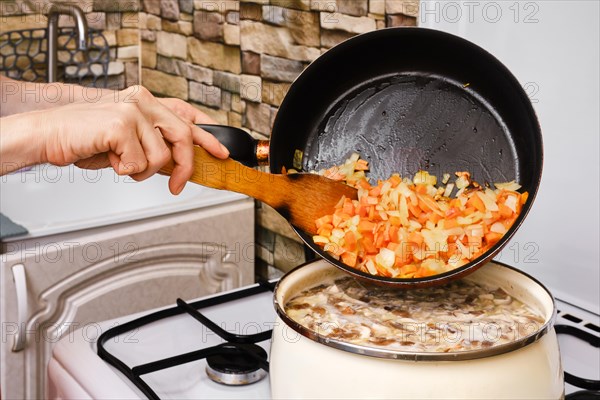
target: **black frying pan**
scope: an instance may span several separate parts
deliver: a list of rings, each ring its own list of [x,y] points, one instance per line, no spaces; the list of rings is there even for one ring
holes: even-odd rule
[[[502,63],[481,48],[461,38],[438,31],[421,28],[390,28],[364,34],[348,40],[326,52],[306,68],[291,86],[277,114],[271,136],[269,163],[272,172],[279,173],[283,167],[311,171],[342,164],[352,153],[357,152],[369,162],[371,179],[385,179],[395,172],[410,178],[419,170],[426,170],[437,176],[458,171],[469,171],[474,179],[481,184],[517,180],[530,195],[516,222],[500,241],[482,257],[460,268],[435,276],[416,279],[396,279],[374,276],[356,270],[336,260],[312,242],[311,237],[296,229],[299,236],[319,255],[352,275],[381,284],[403,287],[414,287],[441,284],[474,271],[498,253],[520,226],[532,205],[541,179],[543,150],[540,127],[528,97],[516,79]],[[232,157],[249,164],[256,163],[256,147],[259,151],[265,147],[234,128],[202,126],[217,136],[232,152]]]

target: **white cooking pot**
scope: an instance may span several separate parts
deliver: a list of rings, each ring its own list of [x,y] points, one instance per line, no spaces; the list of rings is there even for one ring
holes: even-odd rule
[[[333,281],[346,274],[322,260],[296,268],[281,279],[275,290],[275,305],[278,316],[273,332],[270,359],[270,374],[272,397],[280,399],[303,398],[328,398],[351,399],[361,398],[392,399],[506,399],[558,399],[564,397],[564,384],[557,339],[553,326],[556,313],[553,297],[546,288],[530,276],[500,263],[492,262],[465,278],[480,283],[501,288],[542,315],[546,321],[536,331],[513,342],[480,350],[450,353],[405,352],[381,348],[361,346],[327,338],[305,328],[288,317],[283,308],[288,300],[308,288]]]

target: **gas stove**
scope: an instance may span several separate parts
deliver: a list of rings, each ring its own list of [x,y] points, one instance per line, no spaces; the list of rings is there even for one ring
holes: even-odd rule
[[[271,332],[275,319],[273,303],[273,281],[206,297],[189,303],[179,299],[176,306],[103,322],[71,332],[56,344],[48,369],[48,398],[131,399],[155,398],[200,399],[270,399],[270,386],[267,374]]]
[[[268,356],[271,332],[275,319],[272,290],[275,282],[268,282],[189,302],[178,300],[176,306],[95,324],[70,333],[56,345],[49,367],[48,398],[72,398],[135,399],[144,398],[215,399],[221,398],[236,399],[265,399],[270,397]],[[585,311],[557,300],[559,312],[556,323],[566,381],[565,391],[568,399],[600,399],[600,316]]]

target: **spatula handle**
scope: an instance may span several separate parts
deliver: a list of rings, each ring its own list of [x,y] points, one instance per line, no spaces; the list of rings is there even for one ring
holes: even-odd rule
[[[237,192],[253,197],[270,205],[276,205],[280,202],[275,197],[270,189],[281,181],[281,176],[266,173],[247,167],[236,161],[230,158],[223,160],[212,156],[203,148],[198,146],[194,146],[194,170],[190,181],[204,186],[212,188]],[[175,167],[174,162],[171,161],[160,170],[161,173],[170,175]]]

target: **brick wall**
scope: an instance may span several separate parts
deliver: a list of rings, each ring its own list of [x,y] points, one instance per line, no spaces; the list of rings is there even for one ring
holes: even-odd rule
[[[245,128],[256,138],[268,138],[277,110],[291,83],[306,66],[321,54],[338,43],[357,34],[390,26],[414,26],[419,2],[399,0],[244,0],[238,1],[212,0],[143,0],[140,18],[142,46],[142,84],[157,94],[183,98],[210,115],[220,123]],[[285,220],[267,206],[258,204],[257,209],[257,268],[273,265],[282,270],[287,270],[305,261],[304,250],[297,237]]]
[[[138,0],[78,0],[74,1],[56,0],[57,3],[75,4],[85,12],[89,28],[101,30],[109,45],[110,61],[108,68],[108,75],[107,86],[114,89],[119,89],[139,83],[139,39],[138,16],[139,4]],[[0,34],[11,31],[26,29],[46,29],[48,23],[46,15],[51,4],[51,0],[0,0]],[[75,23],[73,18],[67,15],[60,15],[58,27],[74,27]],[[64,55],[59,53],[59,61]],[[39,44],[43,48],[46,44]],[[23,79],[29,80],[25,75]]]

